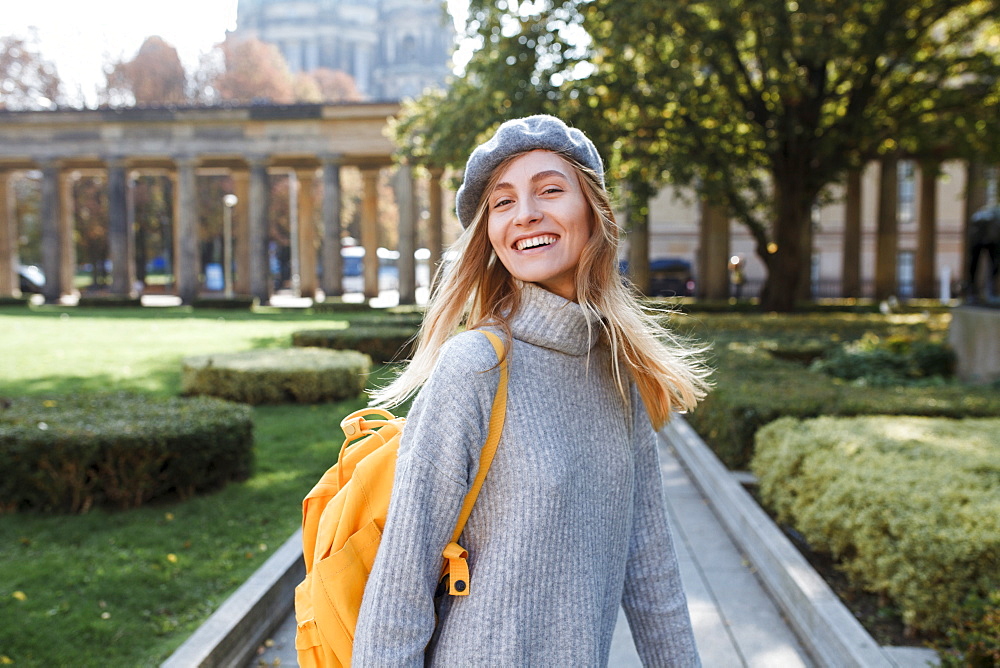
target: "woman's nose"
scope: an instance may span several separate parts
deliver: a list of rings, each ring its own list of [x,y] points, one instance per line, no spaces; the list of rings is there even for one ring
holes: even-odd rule
[[[517,225],[529,225],[537,222],[541,219],[542,215],[537,204],[533,198],[523,198],[517,203],[518,209],[513,222]]]

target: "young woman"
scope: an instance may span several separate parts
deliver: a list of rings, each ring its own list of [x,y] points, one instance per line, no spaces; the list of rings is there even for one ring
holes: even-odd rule
[[[457,244],[458,256],[432,297],[413,360],[393,383],[374,397],[379,404],[396,405],[418,391],[399,449],[394,490],[382,542],[366,589],[355,635],[353,661],[357,666],[606,666],[619,606],[624,607],[640,657],[649,666],[693,666],[699,663],[663,501],[655,434],[675,410],[690,409],[705,392],[704,370],[691,355],[644,315],[617,273],[618,231],[604,185],[602,160],[590,139],[552,116],[535,116],[507,122],[470,156],[456,206],[465,232]],[[506,420],[497,452],[459,543],[469,551],[470,595],[435,597],[444,546],[450,541],[463,499],[476,474],[498,382],[498,358],[487,338],[477,331],[458,332],[460,326],[496,331],[505,340],[510,372]]]

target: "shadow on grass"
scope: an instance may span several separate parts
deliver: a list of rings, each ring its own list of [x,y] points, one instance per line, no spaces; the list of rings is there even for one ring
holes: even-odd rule
[[[84,377],[68,375],[53,375],[10,382],[0,380],[0,396],[16,396],[23,395],[38,396],[123,391],[146,394],[175,396],[180,393],[180,366],[170,363],[152,372],[133,379],[124,379],[107,374],[88,375]]]

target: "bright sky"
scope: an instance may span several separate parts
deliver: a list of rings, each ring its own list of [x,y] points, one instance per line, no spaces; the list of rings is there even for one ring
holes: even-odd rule
[[[181,60],[189,71],[197,66],[200,56],[225,38],[226,31],[236,28],[237,0],[0,0],[0,36],[15,35],[29,37],[32,26],[37,32],[37,48],[44,58],[54,63],[64,84],[64,92],[72,99],[78,98],[78,88],[89,104],[95,103],[97,86],[104,82],[103,67],[109,61],[133,57],[146,37],[157,34],[178,50]],[[464,0],[449,0],[449,6],[462,5]]]

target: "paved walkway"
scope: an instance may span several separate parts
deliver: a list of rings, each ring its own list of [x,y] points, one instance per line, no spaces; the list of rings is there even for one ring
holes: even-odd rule
[[[661,438],[660,453],[662,475],[683,579],[702,663],[707,668],[731,668],[741,666],[765,668],[787,668],[813,665],[775,605],[675,455]],[[270,647],[248,664],[248,668],[279,665],[283,667],[297,665],[294,647],[294,615],[289,615],[275,632]],[[624,615],[621,611],[612,644],[609,666],[613,668],[641,667]]]

